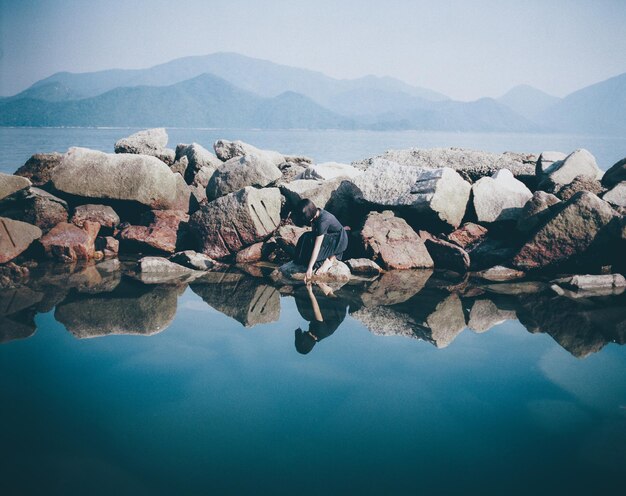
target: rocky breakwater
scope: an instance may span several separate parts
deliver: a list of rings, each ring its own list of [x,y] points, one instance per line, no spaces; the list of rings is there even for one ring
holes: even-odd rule
[[[307,197],[351,227],[346,263],[338,263],[322,279],[343,284],[363,275],[361,268],[372,262],[374,279],[381,272],[421,268],[450,271],[459,274],[497,273],[499,278],[514,273],[516,278],[550,279],[552,274],[624,274],[626,182],[624,159],[602,174],[593,156],[585,149],[566,154],[495,154],[461,149],[401,150],[346,165],[333,162],[316,164],[309,158],[260,149],[242,142],[218,140],[211,151],[196,143],[179,145],[168,150],[165,129],[145,130],[116,142],[114,154],[74,147],[63,153],[38,153],[12,175],[0,175],[0,261],[6,286],[43,258],[65,263],[131,256],[140,261],[134,271],[151,273],[138,280],[158,282],[160,276],[193,280],[200,273],[223,268],[224,264],[244,264],[250,273],[268,272],[277,284],[301,284],[304,268],[289,263],[297,238],[307,229],[293,225],[290,214],[296,202]],[[260,264],[273,270],[252,269],[250,264]],[[141,257],[153,257],[141,264]]]

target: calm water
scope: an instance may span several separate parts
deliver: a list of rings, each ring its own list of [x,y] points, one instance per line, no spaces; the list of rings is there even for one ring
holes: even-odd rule
[[[626,345],[626,296],[573,299],[557,296],[548,287],[536,284],[484,286],[460,284],[429,273],[391,273],[374,282],[344,287],[330,298],[317,287],[313,294],[326,323],[316,325],[311,297],[303,287],[292,292],[235,271],[177,285],[143,285],[119,271],[91,266],[35,271],[30,282],[16,290],[0,290],[0,483],[0,494],[591,494],[622,494],[626,452]],[[348,132],[169,130],[171,143],[196,141],[208,146],[218,137],[240,139],[288,153],[305,153],[319,160],[349,161],[391,149],[410,146],[460,146],[498,151],[589,148],[604,168],[626,155],[626,140],[558,136]],[[113,142],[135,130],[49,129],[0,129],[0,169],[11,173],[33,153],[79,145],[111,151]],[[306,356],[297,351],[295,337],[310,329],[324,337]]]

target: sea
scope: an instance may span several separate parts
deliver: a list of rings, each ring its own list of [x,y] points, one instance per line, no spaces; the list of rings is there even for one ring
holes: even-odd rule
[[[362,281],[339,288],[277,288],[268,280],[234,268],[188,284],[147,286],[108,266],[41,267],[33,271],[33,285],[19,290],[0,290],[0,494],[146,494],[395,495],[432,494],[623,494],[626,450],[626,295],[578,298],[557,294],[546,280],[531,283],[477,284],[430,272],[389,273],[375,281]],[[459,147],[498,152],[589,149],[604,170],[626,156],[626,138],[555,135],[345,131],[168,129],[170,144],[197,142],[209,149],[216,139],[240,139],[259,147],[312,157],[316,161],[349,162],[399,148]],[[65,150],[74,145],[112,152],[114,142],[137,129],[5,128],[0,129],[0,172],[12,173],[34,153]],[[313,343],[307,338],[310,331],[322,337]]]

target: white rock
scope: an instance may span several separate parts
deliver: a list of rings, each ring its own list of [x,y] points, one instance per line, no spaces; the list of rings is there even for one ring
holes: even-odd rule
[[[327,180],[340,177],[353,178],[361,174],[361,170],[357,169],[351,165],[334,162],[326,162],[319,164],[314,164],[307,167],[298,179],[306,179]]]
[[[0,172],[0,201],[16,192],[27,188],[31,186],[31,181],[25,177],[6,174]]]
[[[503,169],[491,176],[482,178],[472,185],[473,203],[479,223],[491,223],[501,221],[516,220],[520,215],[525,204],[534,194],[520,181],[515,178],[509,170]]]
[[[603,199],[613,205],[622,207],[626,207],[626,181],[622,181],[616,185],[602,196]]]
[[[602,176],[602,172],[597,165],[595,158],[590,152],[585,149],[578,149],[570,154],[563,160],[555,162],[549,167],[543,171],[543,176],[544,180],[548,180],[559,188],[570,183],[578,176],[583,176],[599,180]]]
[[[282,174],[278,167],[264,156],[260,155],[252,154],[233,158],[222,164],[213,174],[207,185],[207,199],[211,201],[227,194],[235,192],[247,186],[264,187],[273,183],[282,178]]]

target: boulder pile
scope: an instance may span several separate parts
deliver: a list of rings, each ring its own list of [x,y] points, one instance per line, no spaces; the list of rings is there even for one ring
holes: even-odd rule
[[[567,154],[547,151],[538,155],[513,153],[497,154],[458,149],[417,149],[394,151],[350,164],[330,162],[315,164],[311,158],[260,149],[240,141],[217,140],[213,146],[214,153],[196,143],[167,148],[168,137],[165,129],[149,129],[117,141],[113,153],[71,147],[66,153],[41,153],[34,155],[12,175],[0,174],[0,264],[18,264],[46,257],[63,263],[130,255],[159,257],[186,269],[179,272],[212,270],[228,263],[273,263],[276,281],[299,281],[305,269],[289,263],[298,237],[307,229],[292,225],[291,210],[300,199],[307,198],[336,215],[343,224],[351,227],[348,257],[354,261],[334,266],[324,278],[347,281],[351,272],[376,274],[396,269],[434,268],[459,273],[472,272],[519,278],[533,273],[606,274],[624,272],[626,189],[626,158],[603,174],[592,154],[583,149]],[[171,265],[150,259],[140,264],[139,273],[176,272]]]

